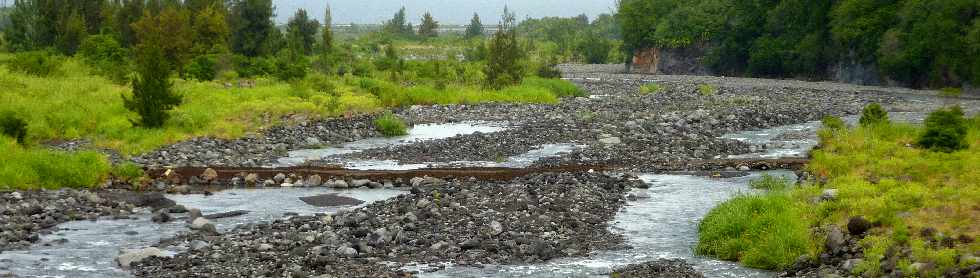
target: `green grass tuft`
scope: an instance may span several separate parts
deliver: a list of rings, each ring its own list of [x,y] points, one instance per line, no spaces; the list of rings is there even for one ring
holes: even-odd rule
[[[385,112],[385,113],[376,119],[375,119],[374,123],[376,130],[384,136],[389,137],[408,135],[406,123],[400,119],[390,112]]]
[[[716,94],[718,90],[717,89],[717,88],[709,84],[703,84],[698,86],[698,92],[703,96],[712,96]]]
[[[662,87],[658,84],[654,83],[649,83],[642,85],[640,88],[640,94],[643,95],[654,94],[658,93],[662,91]]]
[[[776,191],[783,190],[789,188],[793,186],[792,182],[787,178],[783,177],[777,177],[767,174],[763,174],[760,178],[752,180],[749,184],[751,188],[760,189],[765,189],[771,191]]]

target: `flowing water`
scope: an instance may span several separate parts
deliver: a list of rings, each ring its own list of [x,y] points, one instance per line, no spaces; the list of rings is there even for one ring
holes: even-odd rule
[[[461,123],[427,124],[415,125],[408,131],[408,135],[386,138],[370,138],[352,142],[336,147],[290,151],[288,157],[279,159],[277,166],[295,166],[311,160],[316,160],[338,155],[354,153],[369,149],[408,144],[424,141],[454,137],[458,135],[465,135],[477,133],[490,133],[505,130],[505,125],[500,123],[480,122],[465,122]]]
[[[76,221],[60,224],[53,233],[42,236],[40,242],[27,250],[0,252],[0,269],[5,269],[21,277],[127,277],[132,276],[117,266],[115,259],[121,249],[136,249],[148,247],[187,229],[186,219],[178,219],[169,223],[160,224],[151,222],[149,213],[138,214],[138,219],[120,220]],[[332,193],[365,201],[364,204],[393,197],[403,193],[397,190],[375,189],[336,190],[327,188],[282,188],[278,189],[234,189],[218,192],[211,196],[195,195],[168,195],[167,197],[189,208],[198,208],[205,214],[242,210],[250,211],[243,216],[211,220],[220,231],[226,231],[237,225],[283,218],[286,213],[305,215],[317,213],[332,213],[343,207],[331,207],[321,208],[308,205],[297,198]],[[175,213],[175,217],[184,216]]]
[[[612,229],[626,236],[626,243],[633,248],[619,250],[599,251],[585,258],[568,258],[542,264],[511,266],[485,266],[481,268],[448,266],[444,269],[429,273],[423,273],[421,277],[606,277],[616,267],[664,258],[681,258],[692,264],[708,277],[771,277],[773,273],[742,267],[735,263],[697,256],[692,251],[697,242],[697,224],[716,205],[738,194],[753,192],[748,185],[749,181],[765,174],[795,178],[790,171],[770,171],[737,178],[719,179],[691,176],[644,174],[639,176],[652,187],[646,190],[651,198],[632,201],[618,214]],[[422,266],[413,269],[426,268]]]

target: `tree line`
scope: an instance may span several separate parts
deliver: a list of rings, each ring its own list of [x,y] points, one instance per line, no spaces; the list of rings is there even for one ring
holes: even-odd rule
[[[772,77],[798,77],[824,79],[831,77],[840,65],[857,65],[874,69],[883,80],[913,87],[943,87],[980,83],[980,2],[973,0],[840,0],[818,1],[796,0],[698,0],[690,1],[668,0],[622,0],[619,5],[617,18],[621,25],[626,50],[633,52],[649,47],[676,48],[696,46],[706,48],[705,64],[718,74]]]

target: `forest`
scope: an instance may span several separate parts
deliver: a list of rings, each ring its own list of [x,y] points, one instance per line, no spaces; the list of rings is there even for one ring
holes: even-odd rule
[[[938,88],[980,84],[980,2],[969,0],[847,0],[821,1],[789,0],[749,0],[729,1],[707,0],[686,1],[668,0],[625,0],[620,2],[618,19],[622,24],[625,49],[632,51],[653,47],[670,48],[700,47],[708,49],[704,63],[717,74],[816,79],[831,79],[839,67],[871,67],[882,80],[901,86]]]

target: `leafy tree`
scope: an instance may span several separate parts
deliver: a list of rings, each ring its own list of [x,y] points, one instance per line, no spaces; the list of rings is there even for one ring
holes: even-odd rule
[[[313,47],[316,41],[315,36],[320,26],[319,22],[310,18],[304,9],[299,9],[289,21],[287,25],[287,31],[289,43],[303,54],[308,55],[312,53]]]
[[[482,23],[478,14],[474,13],[470,23],[467,27],[465,33],[465,38],[475,38],[484,36],[484,27]]]
[[[233,52],[250,57],[255,57],[272,53],[272,47],[277,35],[281,36],[278,32],[273,23],[272,18],[274,14],[272,0],[238,0],[232,5],[230,18],[231,26],[231,47]]]
[[[328,5],[325,10],[324,16],[323,29],[321,33],[321,42],[323,47],[324,53],[330,53],[334,46],[333,42],[332,19],[332,15],[330,7]]]
[[[489,41],[487,64],[484,69],[486,77],[486,86],[490,88],[499,89],[508,86],[518,84],[523,80],[524,73],[524,69],[521,62],[524,57],[524,53],[519,44],[515,27],[515,15],[505,7],[503,18],[500,28]]]
[[[418,30],[418,34],[420,38],[425,39],[433,38],[438,36],[438,30],[439,25],[437,21],[435,21],[430,12],[426,12],[422,17],[422,20]]]
[[[967,121],[964,117],[964,113],[958,105],[948,109],[941,109],[931,113],[927,118],[925,122],[925,132],[919,137],[918,142],[919,146],[927,149],[949,153],[970,147],[967,141]]]
[[[39,23],[40,7],[36,1],[26,0],[15,0],[10,16],[11,25],[4,30],[4,35],[7,42],[9,44],[7,48],[12,51],[26,51],[40,48],[41,34],[43,30]]]
[[[197,10],[191,9],[192,11],[196,11],[193,21],[193,52],[198,54],[217,53],[225,53],[228,49],[228,41],[230,34],[229,26],[228,26],[224,9],[218,4],[211,4]]]
[[[118,7],[114,16],[115,30],[118,33],[119,41],[124,47],[128,47],[135,46],[138,41],[136,32],[133,28],[133,24],[141,19],[144,13],[145,4],[143,0],[122,0],[117,3]]]
[[[606,63],[613,46],[611,41],[598,34],[590,32],[585,32],[583,38],[578,44],[577,49],[584,57],[586,63],[595,64],[602,64]]]
[[[859,121],[860,125],[865,127],[870,126],[887,123],[889,122],[888,115],[880,105],[876,103],[871,103],[864,108],[862,115]]]
[[[137,58],[137,76],[132,85],[133,91],[131,96],[123,95],[124,105],[127,109],[138,114],[140,119],[133,121],[133,125],[151,128],[155,128],[163,126],[169,117],[169,111],[181,104],[182,98],[172,90],[172,83],[169,79],[172,67],[166,62],[167,58],[162,47],[154,44],[141,45]]]
[[[72,12],[68,18],[62,23],[64,25],[59,28],[59,32],[57,38],[57,47],[63,54],[74,55],[82,41],[87,35],[86,26],[84,17],[77,12]]]
[[[406,11],[404,6],[399,11],[394,14],[393,18],[386,22],[383,27],[383,31],[389,34],[406,37],[410,36],[415,32],[411,24],[407,22]]]
[[[171,70],[183,71],[184,66],[191,57],[191,51],[194,46],[193,40],[195,31],[191,29],[190,22],[190,13],[188,10],[175,7],[166,7],[159,14],[153,15],[147,11],[140,20],[133,24],[133,28],[138,37],[137,52],[152,45],[152,48],[160,48],[167,61],[171,61],[167,65],[172,66]]]
[[[88,37],[82,42],[78,52],[86,63],[92,66],[101,74],[109,78],[118,83],[123,83],[128,82],[128,76],[131,71],[128,60],[129,54],[127,50],[123,48],[119,42],[114,39],[112,35],[93,35]]]

